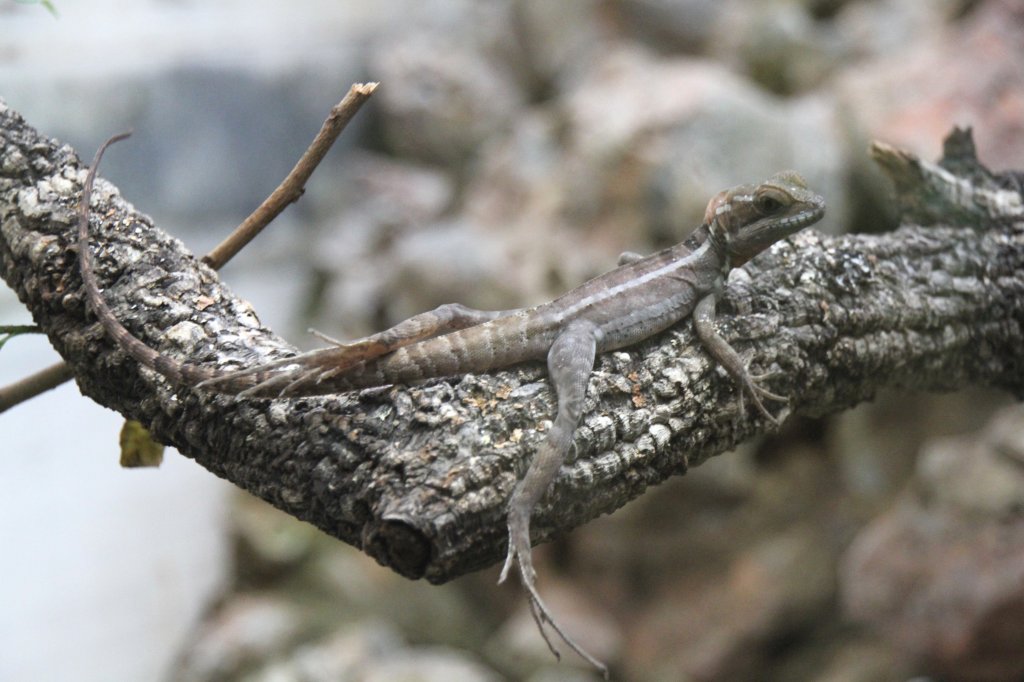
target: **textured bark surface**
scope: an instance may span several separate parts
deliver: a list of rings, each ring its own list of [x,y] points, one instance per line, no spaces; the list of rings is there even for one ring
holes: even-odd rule
[[[84,304],[75,245],[75,210],[86,170],[74,151],[41,135],[0,102],[0,272],[72,368],[83,394],[146,425],[155,436],[224,478],[364,551],[405,576],[441,582],[499,560],[505,552],[505,501],[539,441],[555,404],[541,364],[407,387],[389,387],[330,397],[285,400],[237,399],[174,386],[132,362],[105,337]],[[1000,214],[982,229],[906,226],[889,235],[828,238],[809,230],[775,247],[735,274],[720,311],[720,329],[739,351],[752,354],[755,370],[776,370],[770,389],[789,396],[794,413],[820,415],[851,407],[888,385],[939,391],[973,385],[998,386],[1024,396],[1024,223]],[[576,436],[576,457],[562,472],[533,521],[538,541],[612,511],[655,484],[768,428],[752,409],[738,415],[735,388],[699,347],[688,321],[644,344],[600,358],[590,382],[586,412]],[[145,343],[177,357],[235,368],[283,356],[294,349],[260,325],[247,303],[234,298],[213,272],[124,201],[113,186],[98,182],[92,211],[103,219],[93,246],[102,287],[119,318]]]

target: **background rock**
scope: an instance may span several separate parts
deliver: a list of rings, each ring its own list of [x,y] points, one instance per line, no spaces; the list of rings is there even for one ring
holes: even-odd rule
[[[1024,659],[1020,656],[1024,627],[1019,615],[1024,599],[1024,470],[1008,453],[1019,453],[1024,443],[1024,412],[1015,407],[1000,414],[984,434],[934,442],[924,453],[911,486],[894,507],[871,523],[856,539],[843,563],[843,600],[852,616],[871,623],[945,680],[1014,680],[1024,675]]]

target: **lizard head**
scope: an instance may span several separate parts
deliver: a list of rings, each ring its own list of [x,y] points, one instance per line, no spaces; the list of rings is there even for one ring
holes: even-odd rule
[[[805,181],[796,171],[782,171],[758,185],[742,185],[719,193],[708,204],[704,219],[713,243],[726,254],[726,268],[740,266],[775,242],[820,220],[825,211],[825,201],[821,196],[808,189]]]

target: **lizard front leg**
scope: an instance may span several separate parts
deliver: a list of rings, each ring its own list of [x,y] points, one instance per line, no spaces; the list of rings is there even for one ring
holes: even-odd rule
[[[499,584],[506,579],[514,562],[518,562],[521,581],[528,592],[531,613],[547,644],[557,658],[559,654],[544,628],[545,621],[570,648],[608,676],[607,668],[566,634],[555,620],[536,589],[536,573],[533,566],[530,536],[530,520],[533,510],[549,488],[565,459],[572,444],[573,435],[581,418],[588,380],[593,369],[600,332],[595,324],[586,320],[575,320],[558,336],[550,348],[547,361],[550,378],[558,398],[557,414],[545,440],[535,455],[526,473],[513,492],[508,509],[509,546],[507,558],[499,579]]]
[[[692,314],[696,332],[705,348],[740,386],[741,410],[743,393],[749,395],[759,412],[775,425],[780,425],[780,420],[769,412],[764,406],[762,399],[786,402],[786,398],[766,390],[756,383],[757,377],[751,375],[741,357],[715,329],[716,305],[719,295],[717,286],[715,291],[705,296],[697,305]]]

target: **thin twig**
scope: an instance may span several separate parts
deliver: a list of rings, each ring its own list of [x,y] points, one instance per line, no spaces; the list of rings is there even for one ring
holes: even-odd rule
[[[0,414],[12,407],[58,386],[71,379],[73,375],[71,368],[65,362],[60,362],[0,389]]]
[[[219,269],[256,236],[282,211],[301,196],[309,178],[347,124],[379,85],[374,83],[356,84],[352,86],[344,98],[333,108],[314,140],[286,178],[242,224],[203,258],[204,262],[214,269]]]
[[[30,334],[43,333],[41,328],[37,325],[0,325],[0,334],[12,336],[23,334]]]
[[[217,271],[228,262],[290,204],[300,197],[309,178],[348,123],[377,88],[377,83],[355,83],[339,103],[334,106],[313,141],[285,179],[232,233],[201,260]],[[65,363],[59,363],[0,389],[0,413],[72,378],[73,374]]]
[[[41,328],[36,325],[4,325],[0,327],[0,349],[11,339],[17,336],[27,334],[34,334],[43,333]]]

